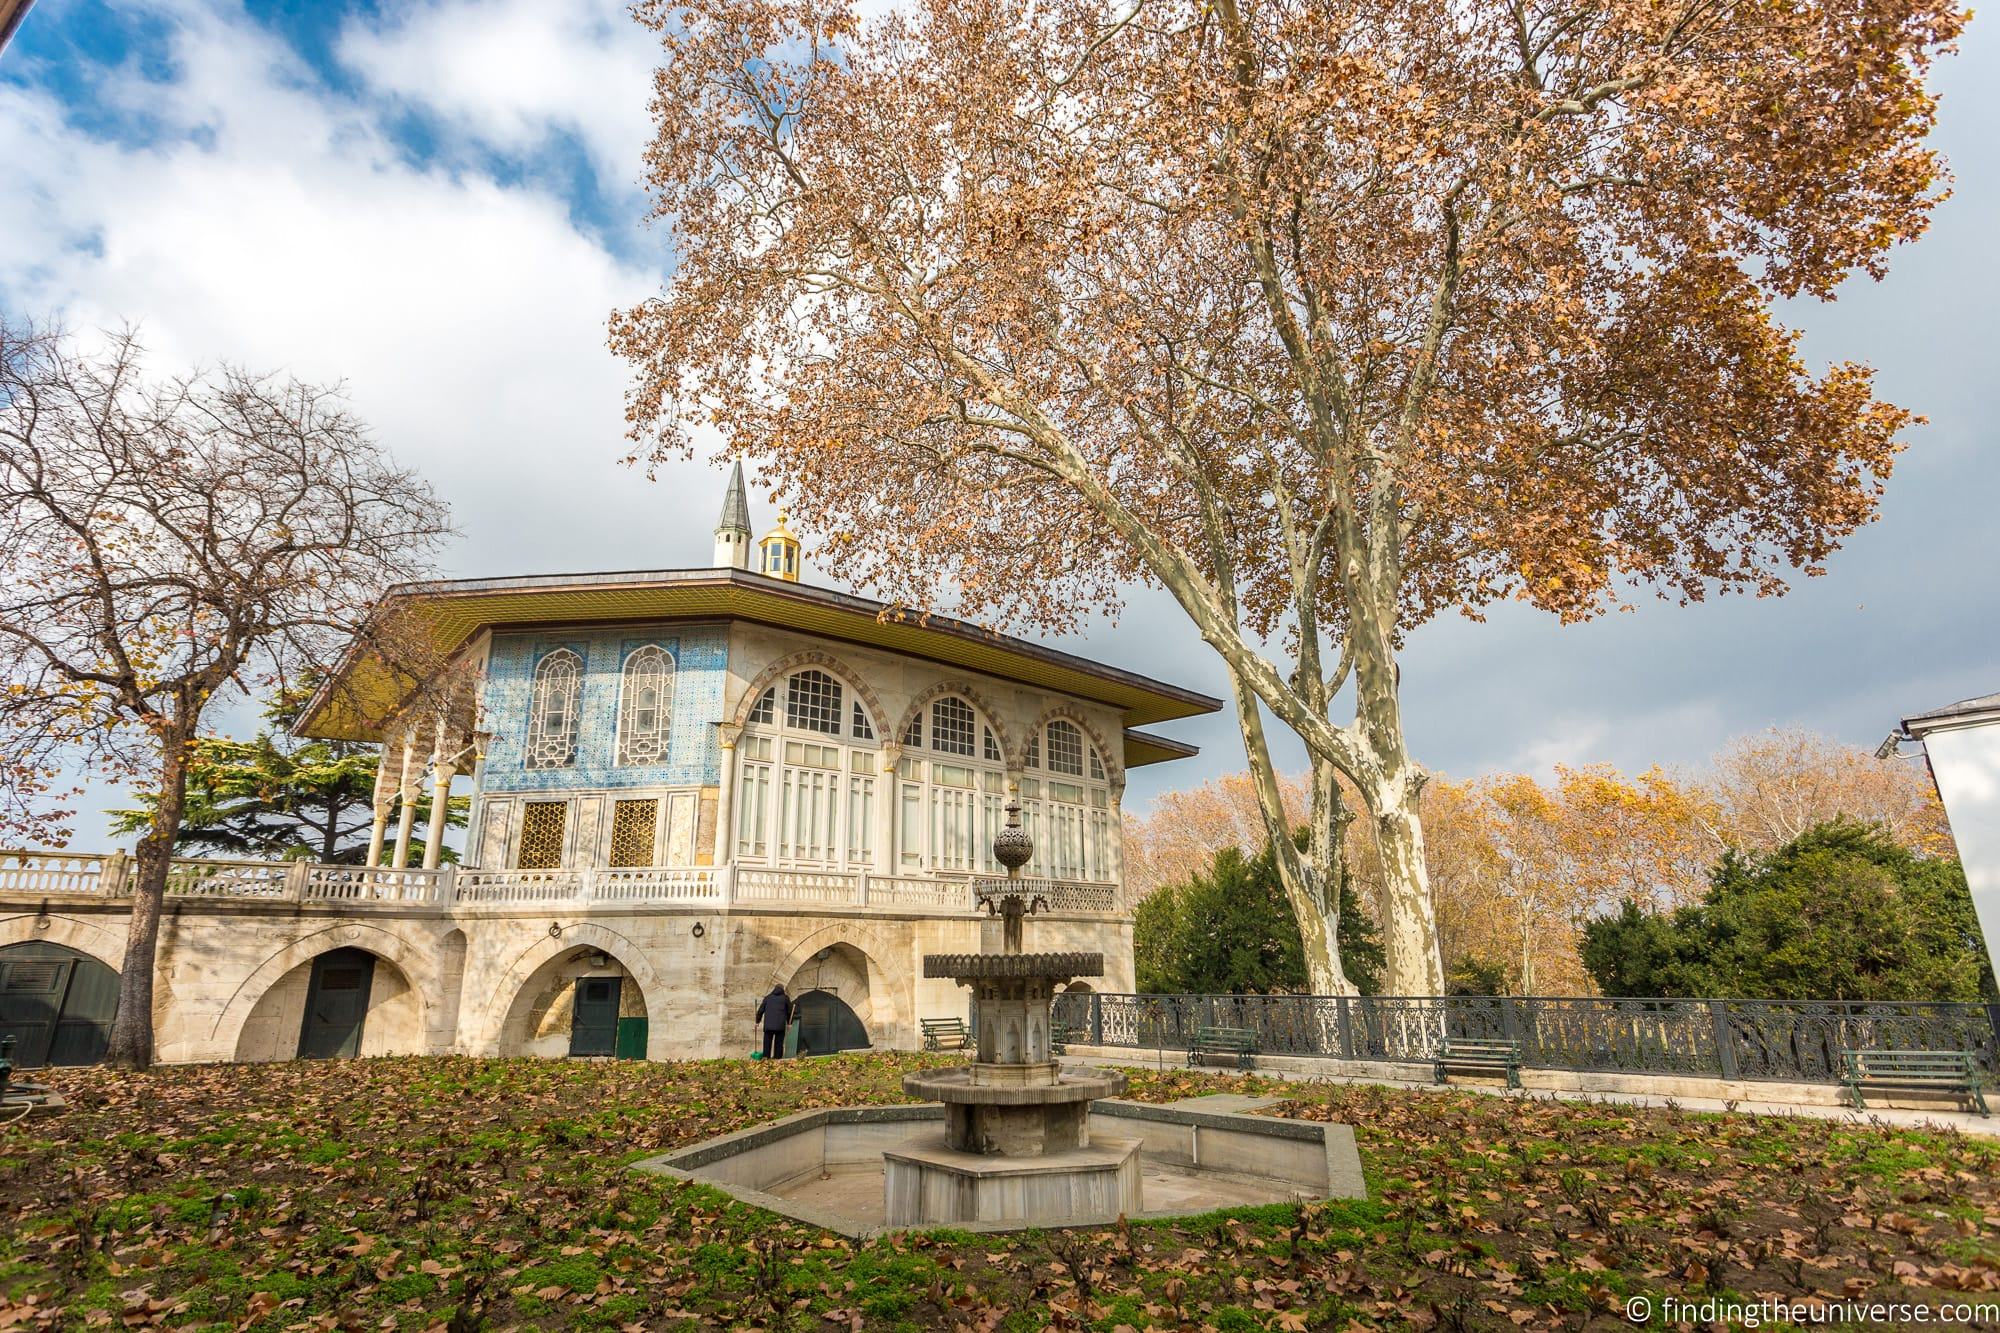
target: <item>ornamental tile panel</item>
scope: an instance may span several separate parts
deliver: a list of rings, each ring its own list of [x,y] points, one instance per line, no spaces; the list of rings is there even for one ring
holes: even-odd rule
[[[721,755],[715,724],[721,721],[728,652],[726,631],[720,626],[661,626],[655,633],[624,626],[616,630],[494,636],[482,695],[484,720],[493,737],[483,766],[482,792],[556,792],[672,786],[716,786]],[[656,763],[617,764],[617,716],[624,663],[631,653],[648,644],[657,644],[673,659],[671,723],[665,752]],[[562,649],[576,653],[584,664],[574,755],[568,766],[530,769],[526,765],[526,745],[535,668],[547,655]]]

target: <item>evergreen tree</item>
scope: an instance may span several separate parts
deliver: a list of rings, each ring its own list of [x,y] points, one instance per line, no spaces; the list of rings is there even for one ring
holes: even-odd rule
[[[365,858],[372,820],[372,797],[380,755],[375,747],[354,742],[298,739],[286,729],[308,693],[292,690],[272,702],[264,711],[267,727],[249,742],[216,736],[198,738],[189,759],[185,803],[174,851],[251,859],[309,859],[326,864],[358,864]],[[112,811],[114,836],[142,832],[151,825],[157,794],[141,791],[137,808]],[[453,797],[446,816],[450,828],[465,826],[470,799]],[[424,847],[421,839],[412,839],[411,864],[421,864]],[[441,859],[456,859],[448,847]]]
[[[1308,990],[1309,976],[1299,923],[1288,905],[1275,861],[1268,847],[1253,859],[1234,846],[1217,852],[1210,867],[1181,883],[1167,885],[1145,898],[1135,913],[1134,941],[1137,984],[1143,993],[1296,993]],[[1382,945],[1373,924],[1360,909],[1350,883],[1342,883],[1339,940],[1343,963],[1363,994],[1377,991],[1383,963]]]
[[[1870,1000],[1974,1000],[1995,991],[1962,868],[1954,859],[1918,857],[1876,827],[1840,820],[1814,827],[1766,856],[1726,852],[1701,903],[1668,913],[1650,913],[1628,900],[1618,913],[1586,924],[1582,954],[1594,980],[1607,995]]]

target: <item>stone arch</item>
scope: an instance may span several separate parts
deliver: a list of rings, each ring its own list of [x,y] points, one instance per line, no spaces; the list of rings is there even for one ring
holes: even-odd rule
[[[868,1032],[872,1043],[878,1050],[911,1044],[915,1021],[906,1011],[910,980],[889,961],[908,951],[907,939],[899,945],[879,925],[864,921],[843,921],[822,926],[803,937],[777,961],[765,990],[774,982],[784,984],[796,995],[793,984],[822,951],[844,951],[859,958],[869,987],[866,1006],[850,1004]]]
[[[899,741],[912,719],[920,715],[935,701],[943,697],[960,696],[971,704],[983,722],[993,730],[1005,764],[1013,769],[1020,766],[1009,757],[1015,755],[1015,749],[998,711],[983,694],[967,682],[960,680],[945,680],[934,684],[919,693],[898,720],[893,730],[885,739]]]
[[[1122,750],[1113,749],[1097,726],[1080,711],[1068,703],[1057,703],[1046,708],[1021,739],[1018,750],[1009,754],[1010,767],[1019,770],[1025,767],[1027,746],[1032,738],[1039,736],[1049,722],[1059,719],[1066,720],[1078,726],[1096,748],[1105,766],[1107,782],[1122,789],[1125,781]]]
[[[594,922],[579,922],[562,926],[556,934],[545,934],[515,955],[497,984],[486,995],[482,1009],[470,1016],[464,1048],[475,1055],[499,1055],[517,1028],[525,1027],[533,1000],[528,987],[540,972],[582,949],[596,949],[617,962],[638,988],[640,999],[649,1018],[647,1059],[668,1059],[675,1035],[665,1021],[669,983],[650,962],[638,944],[625,935]]]
[[[47,942],[64,946],[85,954],[117,971],[122,971],[126,943],[124,930],[114,931],[89,920],[52,914],[24,913],[0,919],[0,946],[32,942]],[[120,914],[120,921],[129,921],[129,917]]]
[[[400,973],[414,996],[418,1053],[429,1053],[440,1045],[440,1035],[435,1030],[438,988],[433,945],[410,940],[396,931],[371,922],[334,921],[288,943],[271,953],[236,986],[206,1034],[206,1051],[188,1056],[193,1059],[233,1059],[241,1043],[245,1026],[268,991],[303,964],[308,964],[318,955],[339,948],[361,949],[389,963]]]
[[[855,695],[867,711],[880,743],[892,741],[898,733],[889,730],[889,718],[877,695],[853,669],[834,655],[818,650],[805,650],[790,654],[770,664],[748,686],[730,717],[730,725],[740,728],[747,724],[749,714],[764,691],[802,669],[819,668],[834,676]]]
[[[888,983],[883,970],[865,951],[850,942],[842,941],[826,945],[807,956],[783,983],[794,1000],[813,990],[824,991],[838,998],[850,1008],[873,1040],[878,1028],[890,1026],[893,1006],[884,995]],[[877,1016],[878,1001],[883,1013]]]

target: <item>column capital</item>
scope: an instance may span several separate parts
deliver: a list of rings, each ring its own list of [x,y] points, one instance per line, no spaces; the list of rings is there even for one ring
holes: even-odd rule
[[[716,724],[719,743],[723,750],[733,750],[740,738],[743,728],[741,724],[724,722]]]

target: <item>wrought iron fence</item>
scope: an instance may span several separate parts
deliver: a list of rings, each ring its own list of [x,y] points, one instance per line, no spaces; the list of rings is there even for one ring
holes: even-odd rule
[[[1057,997],[1055,1017],[1076,1044],[1183,1050],[1199,1025],[1241,1027],[1256,1033],[1260,1054],[1419,1062],[1431,1060],[1445,1036],[1518,1040],[1524,1066],[1550,1069],[1794,1081],[1838,1081],[1844,1049],[1963,1050],[1991,1075],[2000,1074],[2000,1005],[1963,1003],[1529,997],[1334,997],[1283,995],[1157,995],[1070,993]]]

